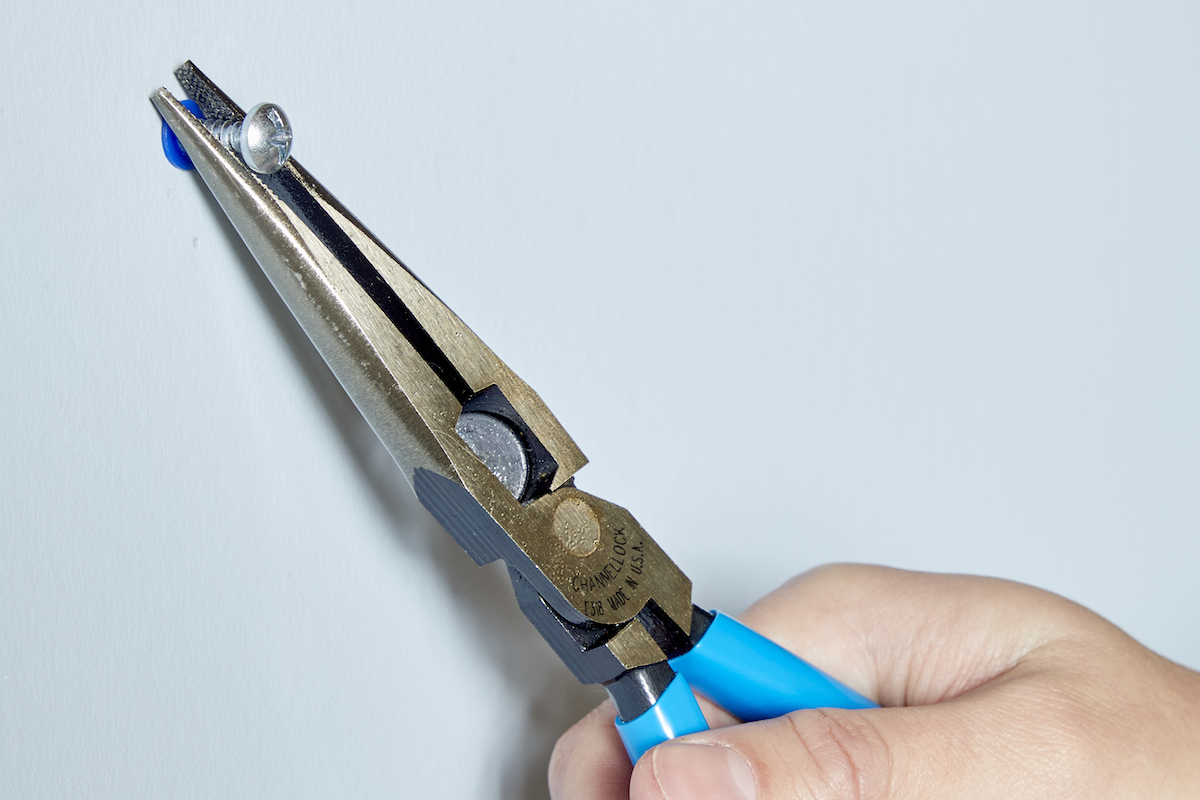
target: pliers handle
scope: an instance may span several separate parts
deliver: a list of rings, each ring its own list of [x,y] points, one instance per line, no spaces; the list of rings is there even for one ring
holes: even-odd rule
[[[701,694],[745,723],[777,717],[797,710],[815,708],[869,709],[878,705],[725,613],[696,610],[693,617],[693,644],[689,650],[668,660],[677,675],[650,709],[632,721],[616,720],[616,728],[633,763],[650,748],[672,738],[709,729],[690,690]]]

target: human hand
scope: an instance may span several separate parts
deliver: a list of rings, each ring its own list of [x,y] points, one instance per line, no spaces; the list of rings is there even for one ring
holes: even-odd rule
[[[1097,614],[1056,595],[1021,584],[986,578],[906,572],[881,567],[842,565],[823,567],[798,577],[752,606],[740,620],[885,707],[865,710],[823,709],[798,711],[777,719],[740,724],[719,709],[701,702],[713,730],[682,737],[652,749],[633,768],[613,727],[614,709],[607,701],[562,736],[550,761],[549,780],[554,800],[783,800],[884,800],[1106,798],[1169,800],[1200,797],[1200,675],[1151,652]]]

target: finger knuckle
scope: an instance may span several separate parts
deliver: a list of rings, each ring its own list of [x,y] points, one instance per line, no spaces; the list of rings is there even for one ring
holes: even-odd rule
[[[873,724],[862,715],[834,709],[819,709],[787,716],[806,763],[802,765],[801,781],[814,797],[830,800],[873,800],[887,796],[891,775],[891,756],[885,741]]]
[[[794,576],[789,583],[796,583],[803,582],[810,583],[827,582],[836,583],[856,577],[862,569],[862,565],[833,562],[816,566]]]

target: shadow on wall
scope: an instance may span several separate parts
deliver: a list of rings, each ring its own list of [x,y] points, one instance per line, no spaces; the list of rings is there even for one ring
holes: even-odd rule
[[[260,269],[210,192],[200,192],[235,248],[242,267],[338,431],[362,477],[385,512],[398,545],[429,562],[432,573],[438,576],[461,613],[456,615],[489,654],[511,697],[521,698],[525,712],[490,756],[501,784],[481,794],[501,800],[549,800],[545,771],[557,736],[603,699],[605,693],[596,687],[582,687],[542,641],[517,606],[506,571],[501,567],[479,569],[421,506],[392,459]]]

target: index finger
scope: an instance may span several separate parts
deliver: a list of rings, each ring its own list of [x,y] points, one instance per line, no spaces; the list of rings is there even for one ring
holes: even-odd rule
[[[572,727],[560,738],[551,757],[548,772],[548,778],[551,796],[555,800],[628,800],[631,778],[634,768],[614,725],[616,711],[611,701],[606,700]],[[698,703],[710,728],[714,729],[737,723],[735,719],[702,697],[697,697]]]
[[[628,800],[630,780],[633,768],[621,742],[614,725],[616,714],[614,705],[607,700],[566,731],[559,740],[552,754],[548,769],[548,781],[552,800]]]
[[[1003,580],[972,576],[920,573],[869,565],[827,565],[803,574],[754,603],[739,620],[859,692],[887,706],[923,705],[943,701],[971,690],[1015,665],[1021,657],[1062,631],[1088,622],[1092,615],[1068,600],[1035,588]]]

